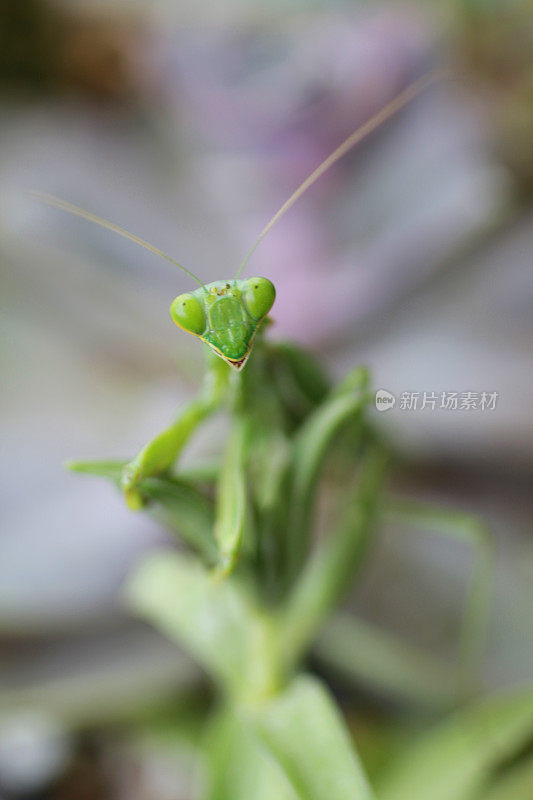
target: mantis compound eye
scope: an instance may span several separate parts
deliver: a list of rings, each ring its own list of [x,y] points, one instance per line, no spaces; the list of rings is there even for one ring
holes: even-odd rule
[[[170,309],[170,314],[172,319],[178,326],[195,335],[200,335],[205,332],[206,324],[206,319],[204,309],[202,304],[194,294],[188,293],[178,295],[172,303]]]
[[[254,277],[245,281],[243,289],[243,298],[248,311],[254,320],[260,320],[269,312],[274,302],[276,294],[274,286],[270,280],[260,277]]]

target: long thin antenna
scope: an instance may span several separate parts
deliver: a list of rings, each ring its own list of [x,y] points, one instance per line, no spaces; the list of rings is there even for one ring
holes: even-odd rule
[[[443,76],[445,71],[436,70],[422,76],[411,84],[373,116],[359,127],[330,154],[302,183],[274,215],[259,235],[257,239],[244,258],[235,277],[237,279],[260,243],[271,229],[294,204],[326,171],[364,138],[406,105],[419,94],[429,85]]]
[[[51,195],[33,190],[28,193],[30,197],[38,201],[80,217],[110,230],[134,242],[142,247],[159,256],[178,267],[188,275],[197,283],[205,289],[204,283],[185,267],[157,248],[142,239],[109,221],[68,202]]]

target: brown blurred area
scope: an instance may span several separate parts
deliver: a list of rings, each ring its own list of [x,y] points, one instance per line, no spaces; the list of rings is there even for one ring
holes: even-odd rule
[[[456,47],[458,55],[458,62],[464,69],[475,90],[480,93],[488,103],[495,132],[495,144],[498,155],[508,165],[516,179],[520,192],[530,199],[533,188],[533,168],[531,156],[531,143],[533,135],[533,67],[531,54],[533,49],[533,30],[527,20],[532,8],[526,3],[486,3],[466,3],[458,14]]]
[[[3,23],[1,31],[0,84],[6,92],[75,96],[102,103],[114,101],[124,103],[133,101],[138,91],[130,61],[140,55],[143,38],[140,14],[122,12],[118,9],[42,2],[38,0],[4,0]]]

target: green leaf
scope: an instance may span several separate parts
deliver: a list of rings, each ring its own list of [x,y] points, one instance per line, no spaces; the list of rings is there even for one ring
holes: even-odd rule
[[[240,552],[243,538],[246,514],[246,485],[245,464],[248,439],[247,434],[247,424],[242,420],[237,420],[231,430],[218,485],[215,536],[220,551],[218,569],[218,577],[225,577],[232,571]]]
[[[486,699],[467,709],[456,713],[444,723],[423,736],[422,740],[409,747],[390,767],[383,779],[378,795],[379,800],[468,800],[478,796],[485,784],[488,774],[519,751],[533,736],[533,689],[517,691]]]
[[[207,761],[207,786],[204,796],[205,800],[301,800],[292,787],[280,765],[270,757],[258,740],[252,727],[229,709],[225,709],[215,717],[209,727],[205,742],[205,750]]]
[[[301,800],[371,800],[373,794],[351,742],[350,736],[335,704],[322,684],[310,676],[303,676],[296,679],[285,691],[257,711],[256,726],[259,737],[272,756],[282,768]]]
[[[457,682],[456,671],[422,651],[391,635],[351,615],[341,614],[327,624],[314,645],[313,652],[318,659],[337,673],[350,679],[354,684],[368,686],[387,696],[420,705],[441,707],[450,706],[456,694]]]
[[[238,585],[234,579],[215,583],[211,574],[193,558],[176,552],[167,551],[153,554],[144,561],[130,579],[126,594],[130,607],[161,630],[171,639],[183,644],[212,675],[227,687],[238,692],[246,678],[249,642],[253,634],[254,610],[245,590]]]

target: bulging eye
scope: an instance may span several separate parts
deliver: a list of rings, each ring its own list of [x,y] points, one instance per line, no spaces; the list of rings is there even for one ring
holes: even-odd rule
[[[171,317],[176,324],[192,334],[199,335],[205,332],[206,324],[206,320],[203,306],[196,296],[190,293],[178,295],[172,303],[170,309],[170,313]]]
[[[256,320],[263,318],[270,310],[274,302],[276,293],[275,288],[271,281],[265,278],[259,277],[249,278],[245,283],[243,297],[247,308],[251,316]]]

